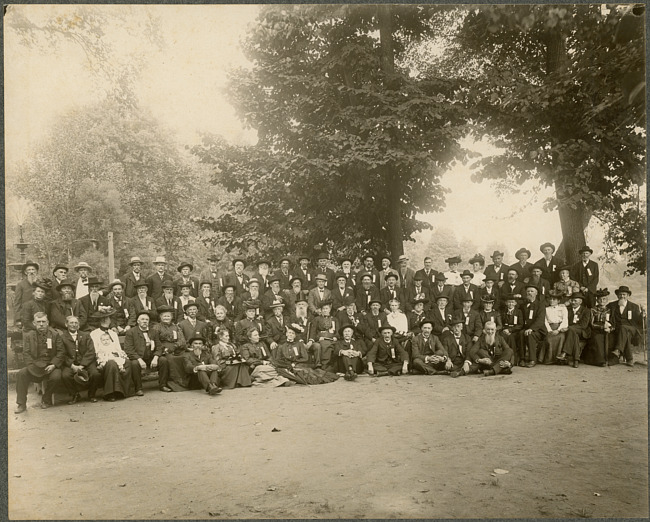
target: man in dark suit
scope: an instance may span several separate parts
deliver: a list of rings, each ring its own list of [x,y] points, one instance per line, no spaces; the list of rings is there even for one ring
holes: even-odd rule
[[[378,329],[380,337],[374,342],[367,354],[368,373],[371,375],[383,376],[390,375],[401,375],[407,373],[409,360],[408,355],[399,342],[394,338],[395,330],[393,326],[387,324]]]
[[[167,280],[162,283],[162,295],[155,300],[154,303],[157,309],[158,308],[163,306],[170,307],[174,310],[173,315],[173,322],[176,323],[183,319],[183,313],[182,306],[179,308],[179,303],[174,295],[174,285],[171,280]]]
[[[454,288],[454,291],[452,300],[454,313],[459,312],[463,307],[463,302],[468,300],[471,301],[471,306],[472,310],[478,311],[480,307],[480,296],[478,287],[471,283],[473,276],[472,272],[468,270],[464,270],[460,275],[462,282],[462,284]]]
[[[341,272],[346,278],[346,285],[354,292],[356,288],[357,282],[357,276],[352,270],[352,266],[353,262],[351,258],[345,256],[340,262],[341,268]]]
[[[199,284],[199,280],[196,276],[190,275],[194,268],[193,264],[188,261],[184,261],[177,267],[177,271],[181,274],[174,279],[175,289],[176,287],[175,294],[180,296],[180,285],[190,283],[190,295],[195,298],[198,297]]]
[[[221,393],[222,389],[219,385],[219,377],[218,366],[212,356],[210,351],[205,345],[204,337],[197,333],[193,333],[188,341],[189,351],[184,354],[185,371],[191,376],[190,383],[190,387],[198,387],[205,390],[211,396]]]
[[[435,278],[438,272],[432,268],[433,261],[431,257],[424,257],[424,268],[418,270],[415,273],[416,276],[420,276],[422,281],[423,286],[428,287],[433,286],[435,282]]]
[[[511,295],[520,303],[522,301],[525,291],[524,284],[518,281],[519,273],[515,268],[509,268],[507,271],[507,279],[499,290],[499,298],[502,308],[505,304],[506,296]]]
[[[63,264],[56,264],[52,272],[53,275],[51,292],[49,298],[52,302],[60,298],[60,294],[57,288],[62,283],[67,280],[68,267]],[[74,296],[74,283],[73,286],[73,298]]]
[[[223,295],[216,302],[226,308],[227,317],[234,322],[240,319],[243,314],[242,302],[238,296],[237,298],[235,286],[227,282],[223,289]]]
[[[32,298],[22,305],[22,325],[23,333],[34,329],[34,315],[39,312],[46,313],[49,319],[51,305],[46,299],[47,292],[49,291],[50,286],[46,281],[39,279],[35,281],[32,290]]]
[[[614,348],[612,352],[616,357],[615,363],[621,355],[624,357],[626,365],[630,366],[634,366],[633,355],[633,346],[639,343],[641,338],[644,318],[644,311],[639,307],[640,306],[628,300],[632,293],[627,286],[620,286],[615,292],[618,299],[608,305],[611,316],[611,323],[615,325],[614,334]]]
[[[74,298],[74,282],[65,279],[61,284],[57,285],[57,294],[60,296],[50,305],[50,322],[53,327],[61,331],[66,331],[66,318],[69,316],[74,316],[78,318],[81,310],[81,306],[78,300]]]
[[[326,277],[326,283],[325,287],[330,290],[334,289],[335,281],[335,273],[332,269],[327,266],[329,262],[329,256],[324,252],[317,255],[317,263],[316,274],[324,274]]]
[[[435,305],[430,310],[429,315],[433,322],[433,334],[441,339],[450,332],[450,321],[452,313],[452,308],[449,304],[449,299],[446,295],[442,294],[437,297]]]
[[[559,271],[560,267],[564,266],[564,261],[554,256],[556,246],[549,242],[545,242],[540,247],[543,257],[534,263],[535,266],[539,266],[542,270],[542,277],[548,281],[552,285],[559,280]]]
[[[485,268],[484,274],[486,277],[490,276],[494,277],[498,287],[502,287],[506,280],[507,270],[508,268],[503,262],[504,253],[497,250],[495,250],[491,256],[493,263],[489,265]]]
[[[124,350],[128,356],[131,367],[131,375],[135,390],[135,396],[141,396],[145,395],[142,389],[142,371],[151,368],[155,347],[150,337],[149,328],[150,317],[149,312],[145,310],[141,310],[135,316],[137,325],[129,330],[125,335]]]
[[[362,334],[367,345],[370,346],[379,338],[379,328],[387,324],[386,314],[381,310],[382,302],[378,299],[372,299],[369,304],[369,310],[363,317],[363,319],[357,327]]]
[[[401,306],[404,306],[402,289],[397,286],[398,276],[397,274],[390,272],[385,277],[386,286],[380,289],[380,299],[382,302],[382,306],[385,313],[389,313],[390,311],[389,301],[393,299],[400,301]]]
[[[284,294],[281,290],[280,285],[280,278],[275,275],[271,275],[268,280],[269,288],[262,297],[262,312],[265,318],[268,319],[275,314],[272,305],[274,303],[280,302],[284,303]]]
[[[529,284],[525,286],[525,301],[520,305],[523,317],[524,324],[517,343],[520,351],[519,356],[519,366],[531,368],[535,366],[537,361],[537,347],[544,341],[546,331],[545,322],[546,308],[538,301],[538,288],[534,285]]]
[[[227,274],[224,279],[224,292],[225,290],[225,286],[231,285],[234,289],[235,295],[239,297],[247,291],[248,291],[248,287],[249,276],[244,273],[245,264],[243,259],[239,258],[235,258],[232,263],[233,265],[233,271]],[[263,288],[260,288],[260,292],[262,292]]]
[[[18,372],[16,379],[17,407],[13,413],[20,414],[26,410],[27,395],[29,384],[33,382],[41,382],[45,380],[45,384],[41,404],[41,408],[45,409],[52,406],[52,392],[60,378],[60,368],[63,363],[63,353],[60,349],[60,345],[57,341],[59,334],[55,329],[49,328],[49,322],[46,314],[42,312],[37,312],[32,320],[34,329],[23,333],[23,353],[25,366]]]
[[[257,266],[257,273],[255,273],[253,277],[259,281],[260,286],[260,290],[263,294],[267,292],[270,287],[270,268],[271,262],[265,259],[263,259],[258,261]]]
[[[211,285],[212,296],[215,300],[219,298],[221,294],[221,288],[223,285],[223,279],[219,273],[217,264],[220,259],[217,255],[213,254],[207,258],[208,262],[208,267],[201,272],[199,277],[200,281],[209,281]]]
[[[511,374],[514,361],[514,353],[502,337],[497,335],[496,323],[489,321],[484,325],[482,336],[475,342],[470,350],[470,358],[472,362],[472,370],[476,372],[482,372],[486,376],[501,374]]]
[[[217,304],[212,292],[212,283],[209,281],[202,281],[200,284],[200,294],[195,301],[198,306],[198,319],[209,324],[216,319],[214,310]]]
[[[463,330],[471,339],[472,343],[476,342],[480,335],[483,326],[481,322],[479,312],[474,309],[474,301],[472,297],[467,296],[462,299],[460,310],[454,310],[454,314],[459,315],[463,320]]]
[[[515,256],[518,261],[509,268],[515,268],[518,272],[520,281],[524,281],[529,278],[531,274],[532,264],[527,260],[531,258],[531,253],[528,249],[521,247],[515,254]]]
[[[170,274],[166,272],[167,264],[165,258],[162,256],[157,256],[153,262],[155,268],[155,272],[149,275],[145,280],[148,287],[148,293],[154,301],[159,298],[163,293],[163,289],[162,284],[166,281],[173,282],[173,278]]]
[[[345,274],[341,272],[336,274],[335,282],[336,286],[332,289],[331,294],[333,314],[335,316],[342,312],[344,313],[346,308],[346,301],[350,298],[354,300],[353,290],[348,285],[348,280]]]
[[[542,277],[543,271],[542,267],[535,265],[531,269],[531,276],[523,283],[528,283],[537,286],[539,290],[538,297],[539,301],[545,306],[547,306],[547,298],[551,288],[549,281]]]
[[[408,267],[408,257],[402,254],[398,258],[397,262],[398,266],[397,270],[399,279],[398,282],[398,287],[405,289],[413,285],[415,273],[412,269]]]
[[[309,268],[310,258],[305,255],[301,255],[298,259],[299,263],[299,267],[295,271],[297,275],[302,281],[302,289],[309,290],[315,286],[315,282],[314,278],[315,274],[314,271]]]
[[[134,327],[136,323],[138,314],[143,311],[149,312],[149,320],[153,322],[157,319],[156,307],[153,299],[147,295],[148,289],[148,284],[142,281],[136,284],[136,291],[137,293],[135,297],[129,300],[129,308],[128,313],[129,317],[128,321],[128,325]]]
[[[370,308],[370,303],[373,301],[377,301],[381,303],[379,290],[371,281],[372,276],[368,273],[358,276],[359,283],[356,288],[356,294],[355,299],[358,311],[362,313],[368,312]]]
[[[599,268],[597,263],[589,259],[593,252],[589,246],[584,246],[578,250],[582,260],[575,264],[571,268],[571,279],[579,283],[580,289],[585,296],[585,305],[591,309],[595,301],[594,295],[596,291],[599,280]]]
[[[124,284],[121,280],[116,279],[108,287],[109,292],[107,296],[108,304],[116,311],[111,317],[111,328],[117,329],[118,335],[122,335],[131,327],[128,325],[130,300],[124,296]]]
[[[285,304],[280,299],[269,304],[269,306],[272,311],[272,315],[266,322],[269,347],[274,354],[278,346],[286,342],[286,328],[289,322],[284,313]]]
[[[98,311],[103,311],[104,307],[110,306],[108,299],[99,293],[103,283],[96,277],[88,277],[88,283],[89,293],[80,299],[80,328],[85,331],[90,331],[99,327],[99,319],[92,318],[93,314]]]
[[[294,276],[290,271],[290,267],[291,263],[288,257],[285,257],[280,260],[280,267],[275,275],[279,278],[280,282],[280,286],[281,290],[291,290],[291,282]]]
[[[27,261],[22,268],[23,278],[16,286],[14,292],[13,304],[14,310],[14,323],[17,324],[23,320],[23,308],[24,304],[31,300],[33,296],[33,285],[38,279],[39,264],[32,261]],[[33,320],[33,316],[28,322],[32,324]]]
[[[411,358],[413,370],[429,375],[442,374],[448,374],[453,367],[452,361],[449,357],[447,352],[438,338],[432,334],[433,323],[429,320],[425,320],[420,324],[421,330],[412,340],[411,345],[412,354]]]
[[[316,280],[317,286],[308,292],[308,308],[313,317],[320,315],[320,309],[323,302],[331,302],[331,291],[326,286],[327,282],[327,278],[325,274],[320,273],[316,275]]]
[[[429,287],[423,286],[422,274],[415,274],[413,277],[413,281],[409,286],[404,289],[402,294],[405,302],[405,312],[409,312],[413,310],[413,301],[417,299],[420,300],[425,299],[428,301],[423,310],[426,312],[431,308],[431,301],[430,303],[431,296]]]
[[[455,316],[449,321],[450,325],[450,333],[441,339],[441,343],[452,363],[450,376],[456,378],[470,373],[472,362],[470,358],[470,351],[472,344],[471,339],[463,331],[464,319],[459,316]]]
[[[518,364],[519,350],[518,340],[524,323],[522,310],[518,306],[518,300],[514,295],[510,294],[504,296],[504,306],[501,317],[502,328],[501,335],[509,346],[513,349],[515,358],[513,364]]]
[[[79,331],[79,319],[74,316],[68,316],[66,323],[66,329],[57,339],[57,351],[63,352],[63,361],[61,369],[61,380],[73,398],[67,404],[76,404],[80,399],[80,391],[87,388],[89,401],[93,403],[97,402],[96,391],[102,384],[102,380],[96,366],[96,355],[94,345],[88,333]]]
[[[131,258],[129,264],[131,270],[122,277],[122,281],[124,284],[124,293],[127,298],[133,298],[136,294],[135,284],[145,279],[141,271],[143,263],[139,257],[136,256]]]
[[[364,275],[369,274],[371,278],[371,282],[379,291],[380,285],[380,276],[379,272],[375,269],[374,264],[374,257],[368,254],[363,258],[363,262],[364,266],[357,274],[357,283]]]
[[[431,296],[431,298],[434,302],[441,296],[446,296],[449,302],[451,305],[454,291],[454,286],[446,284],[446,277],[443,273],[439,273],[435,275],[434,284],[429,287]]]

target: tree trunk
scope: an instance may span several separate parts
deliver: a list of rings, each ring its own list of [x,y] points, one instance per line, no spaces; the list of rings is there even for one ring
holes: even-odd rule
[[[397,258],[404,253],[402,237],[401,206],[402,185],[399,173],[389,166],[385,170],[385,185],[387,192],[388,211],[387,215],[390,253],[393,260],[393,266],[397,266]],[[390,5],[383,4],[377,7],[380,37],[381,65],[386,89],[392,90],[397,87],[394,59],[392,19],[392,9]],[[398,137],[393,134],[392,139],[397,141]]]
[[[555,172],[555,180],[556,197],[558,201],[558,210],[563,238],[556,254],[565,260],[566,264],[573,264],[579,260],[578,249],[585,244],[585,230],[592,214],[579,204],[574,208],[562,203],[569,196],[563,182],[564,179],[570,179],[571,172]],[[565,37],[557,27],[546,31],[546,72],[548,76],[566,67],[567,61],[566,44]],[[556,144],[564,142],[570,137],[566,135],[565,129],[555,126],[551,126],[551,134]]]

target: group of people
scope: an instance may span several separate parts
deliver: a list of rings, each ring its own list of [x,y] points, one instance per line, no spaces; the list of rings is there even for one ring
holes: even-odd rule
[[[295,265],[289,257],[280,260],[274,272],[268,259],[257,261],[255,274],[246,274],[244,259],[233,259],[231,272],[223,274],[217,269],[219,258],[211,255],[206,269],[196,276],[192,262],[181,262],[174,278],[164,257],[154,258],[155,271],[145,277],[142,258],[132,257],[126,275],[107,284],[92,275],[93,269],[83,261],[72,268],[78,276],[73,280],[66,265],[56,265],[50,278],[40,276],[38,263],[29,261],[23,266],[24,278],[15,289],[14,316],[22,319],[24,368],[17,373],[17,414],[25,411],[29,383],[44,382],[41,407],[50,408],[54,391],[61,388],[71,394],[70,404],[78,402],[84,389],[92,403],[101,387],[105,401],[143,395],[142,377],[146,371],[158,372],[158,387],[164,392],[200,389],[213,396],[223,389],[256,385],[282,386],[329,383],[341,377],[353,381],[360,372],[379,376],[412,373],[457,377],[477,373],[484,375],[510,374],[515,366],[531,368],[538,364],[568,364],[577,368],[580,361],[601,366],[623,362],[633,366],[633,346],[638,344],[645,326],[644,309],[630,301],[631,291],[626,285],[615,289],[616,300],[610,302],[610,291],[598,287],[600,270],[589,247],[580,248],[581,261],[569,267],[555,257],[555,246],[548,242],[539,247],[543,256],[533,265],[529,249],[518,249],[514,265],[503,264],[503,252],[493,251],[491,265],[479,253],[469,260],[470,269],[460,270],[461,256],[447,258],[448,271],[433,270],[431,257],[424,258],[424,267],[414,272],[405,256],[399,256],[397,269],[388,257],[365,256],[355,271],[353,258],[340,259],[335,271],[327,254],[319,254],[312,269],[310,256],[299,256]]]

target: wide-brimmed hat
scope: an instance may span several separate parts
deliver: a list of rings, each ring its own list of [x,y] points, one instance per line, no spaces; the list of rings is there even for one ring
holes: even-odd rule
[[[429,299],[428,299],[425,297],[417,297],[412,300],[412,305],[415,306],[415,305],[420,303],[425,304],[429,303]]]
[[[350,296],[346,296],[343,301],[344,306],[349,306],[356,303],[354,297]]]
[[[460,256],[453,256],[446,259],[445,258],[445,263],[450,264],[454,263],[459,264],[463,261],[462,260]]]
[[[551,298],[561,299],[564,295],[564,292],[560,290],[553,290],[553,289],[548,292],[548,297]]]
[[[332,306],[332,300],[330,299],[326,299],[328,300],[323,300],[320,304],[320,308],[322,308],[324,306]]]
[[[245,310],[256,309],[260,307],[261,305],[260,301],[255,299],[250,299],[252,300],[248,300],[244,301],[243,305]]]
[[[578,250],[579,255],[580,254],[584,252],[588,252],[591,254],[593,254],[593,249],[592,249],[588,246],[585,245]]]
[[[576,292],[575,292],[570,296],[570,299],[578,298],[584,300],[585,298],[584,294],[580,291]]]
[[[316,275],[314,279],[317,280],[322,280],[327,281],[327,276],[324,274],[322,273],[320,273]]]
[[[207,260],[210,261],[218,262],[220,259],[216,254],[212,254],[208,256]]]
[[[140,316],[145,315],[150,319],[152,319],[153,315],[152,311],[143,309],[136,313],[135,316],[136,320],[139,319]]]
[[[342,338],[344,329],[349,328],[353,329],[353,333],[357,333],[359,332],[357,328],[352,324],[347,324],[342,326],[338,329],[338,333],[341,338]]]
[[[111,290],[112,290],[115,285],[121,285],[123,289],[125,285],[124,284],[120,279],[115,279],[108,285],[108,289]],[[145,284],[146,286],[146,283]]]
[[[435,275],[435,282],[439,282],[441,281],[443,282],[447,280],[446,276],[441,272],[440,272]]]
[[[282,262],[286,261],[290,264],[292,263],[291,259],[289,257],[285,256],[280,259],[278,263],[279,263],[280,266],[282,263]]]
[[[368,304],[369,308],[373,303],[377,303],[381,306],[383,305],[382,301],[379,299],[371,299],[369,303]]]
[[[162,305],[157,308],[158,315],[169,312],[174,313],[175,309],[173,307],[166,305]]]
[[[196,306],[198,310],[198,303],[197,305],[196,301],[192,301],[190,302],[189,302],[183,306],[183,310],[186,311],[192,306]]]
[[[104,311],[98,310],[94,311],[90,317],[94,319],[100,319],[112,316],[116,313],[116,310],[112,307],[108,307],[103,310]]]
[[[555,245],[549,242],[546,242],[539,246],[540,252],[542,252],[547,247],[548,247],[552,248],[553,252],[554,253],[556,249]]]
[[[182,288],[186,287],[188,288],[192,288],[192,282],[190,281],[181,281],[176,284],[177,288]]]
[[[517,301],[519,299],[513,293],[509,293],[505,295],[504,300],[504,301],[513,300]]]
[[[162,281],[161,288],[174,288],[174,284],[173,281],[169,280]]]
[[[99,278],[92,276],[94,277],[89,277],[87,283],[89,287],[93,285],[98,285],[100,286],[104,283]]]
[[[449,324],[451,325],[460,324],[464,323],[465,321],[463,317],[459,315],[455,315],[449,320]]]
[[[443,293],[441,294],[436,296],[435,298],[436,302],[442,298],[446,299],[449,301],[451,298],[449,294]]]
[[[205,343],[205,340],[203,336],[200,332],[194,332],[189,338],[187,342],[188,345],[191,345],[193,341],[198,340],[203,341],[201,342]]]
[[[75,288],[75,283],[72,281],[68,279],[64,279],[61,283],[57,285],[56,290],[60,292],[63,287],[69,287],[73,289]]]
[[[250,287],[251,284],[257,284],[258,286],[260,285],[260,281],[255,277],[251,277],[247,282],[247,285]]]
[[[263,264],[265,264],[269,266],[271,266],[271,262],[267,259],[264,259],[264,258],[257,261],[256,266],[258,267]]]
[[[571,272],[572,268],[570,265],[563,265],[565,266],[561,266],[558,270],[558,273],[566,270],[567,271]]]
[[[161,264],[167,264],[166,260],[164,256],[156,256],[153,262],[154,265]]]
[[[70,270],[69,269],[66,265],[60,263],[55,265],[52,271],[52,275],[53,274],[58,270],[63,268],[66,272]]]
[[[234,290],[236,290],[236,286],[234,284],[230,283],[227,284],[226,284],[222,287],[222,291],[225,292],[226,289],[231,288]]]
[[[73,378],[76,383],[83,385],[89,382],[89,375],[87,370],[83,369],[81,369],[75,374]]]
[[[302,302],[308,303],[308,300],[305,294],[301,291],[298,295],[298,297],[294,300],[295,304]]]
[[[460,274],[460,276],[461,278],[467,276],[473,279],[474,275],[470,270],[466,269]]]
[[[74,270],[78,272],[80,270],[78,269],[84,268],[90,271],[92,271],[92,267],[87,263],[83,261],[80,261],[74,268]]]
[[[298,256],[298,260],[299,262],[304,259],[308,261],[311,261],[311,259],[308,255],[302,254]]]
[[[188,261],[184,261],[177,267],[177,271],[180,272],[185,267],[189,267],[191,272],[194,270],[194,267],[192,263]]]
[[[280,277],[276,275],[272,275],[267,278],[267,282],[269,285],[274,282],[280,282]]]
[[[536,289],[539,293],[539,288],[536,284],[532,283],[526,283],[524,286],[525,289],[532,288]]]
[[[23,274],[27,268],[31,266],[39,270],[40,268],[39,264],[33,261],[27,261],[23,264],[22,269]]]
[[[493,303],[495,302],[495,298],[490,295],[486,294],[485,294],[481,296],[480,300],[484,303]]]
[[[360,282],[363,282],[363,280],[366,276],[367,277],[372,281],[372,276],[371,274],[367,272],[364,272],[357,276],[358,277]]]
[[[149,288],[148,287],[148,285],[144,279],[141,279],[133,284],[134,288],[145,287]]]
[[[302,286],[302,279],[299,277],[295,276],[291,278],[289,282],[290,286],[292,286],[295,281],[300,281]]]
[[[246,264],[244,259],[240,257],[239,257],[232,259],[232,266],[234,267],[237,262],[241,262],[245,267]]]
[[[40,288],[46,292],[50,290],[51,288],[51,281],[47,279],[38,278],[32,285],[33,288]]]
[[[384,324],[378,328],[379,333],[384,333],[382,332],[386,330],[390,330],[394,333],[396,332],[396,328],[391,325],[387,324]]]
[[[418,273],[417,271],[413,277],[413,280],[416,281],[421,281],[425,278],[424,277],[422,273],[418,271]]]
[[[426,324],[428,324],[432,326],[433,329],[434,325],[434,324],[433,320],[426,318],[419,323],[420,328]]]
[[[352,261],[351,257],[343,257],[343,258],[339,260],[339,264],[341,265],[345,262],[347,261],[353,264],[353,259]]]
[[[609,296],[610,294],[609,290],[606,288],[600,288],[602,289],[598,289],[595,293],[595,297],[597,298]]]
[[[498,280],[498,279],[495,275],[489,274],[490,275],[486,275],[484,279],[484,283],[486,281],[490,281],[497,282]]]
[[[468,262],[471,264],[478,262],[484,264],[485,262],[484,256],[480,254],[475,254]]]
[[[410,259],[405,255],[403,254],[399,256],[397,260],[398,263],[403,261],[407,261]]]
[[[135,257],[131,257],[130,262],[127,264],[132,265],[138,263],[143,264],[143,262],[141,258],[137,256],[133,256]]]
[[[493,259],[496,257],[500,256],[503,257],[504,255],[504,253],[499,251],[500,250],[494,250],[490,257]]]
[[[316,255],[316,260],[324,259],[329,260],[329,255],[325,252],[322,251]]]
[[[347,278],[346,274],[342,272],[337,272],[335,276],[335,280],[337,281],[342,278],[342,279],[347,280]]]
[[[199,287],[200,287],[207,284],[208,285],[211,287],[212,287],[212,282],[208,280],[202,280],[201,282],[200,280]]]
[[[285,307],[285,303],[280,299],[277,299],[275,300],[269,304],[269,308],[273,308],[271,309],[278,308],[283,308]]]
[[[523,247],[519,249],[518,249],[515,254],[515,258],[519,259],[520,254],[524,253],[527,254],[528,258],[532,257],[531,256],[531,254],[530,250],[529,250],[524,247]]]

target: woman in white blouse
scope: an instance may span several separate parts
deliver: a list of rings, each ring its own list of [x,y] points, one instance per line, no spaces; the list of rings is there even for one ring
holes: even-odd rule
[[[405,314],[400,309],[400,301],[396,299],[391,299],[389,302],[389,312],[386,317],[388,324],[392,326],[396,329],[395,336],[398,341],[402,344],[413,335],[408,332],[408,320]]]
[[[557,355],[561,353],[565,338],[565,333],[568,329],[568,308],[559,302],[563,296],[563,292],[556,290],[549,291],[549,306],[546,307],[546,313],[545,322],[547,333],[546,340],[538,354],[538,362],[545,364],[552,364],[556,362]]]
[[[472,267],[473,277],[470,284],[473,284],[480,288],[484,287],[485,273],[484,275],[485,260],[482,254],[478,253],[468,261]]]

